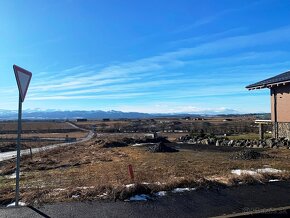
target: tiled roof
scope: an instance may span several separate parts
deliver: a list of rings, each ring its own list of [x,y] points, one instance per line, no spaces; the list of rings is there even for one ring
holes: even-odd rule
[[[250,85],[246,86],[247,89],[253,89],[266,88],[272,86],[270,85],[274,85],[282,83],[290,82],[290,71],[288,71],[284,73],[278,75],[261,81]]]

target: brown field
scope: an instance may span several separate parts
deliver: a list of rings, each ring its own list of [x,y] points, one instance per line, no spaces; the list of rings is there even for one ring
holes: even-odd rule
[[[23,140],[21,144],[22,149],[41,147],[57,143],[60,143],[56,141],[52,141],[49,139],[58,139],[61,143],[67,136],[70,138],[77,138],[77,139],[85,137],[88,133],[85,131],[79,130],[69,124],[65,122],[42,121],[32,122],[28,122],[24,121],[22,125],[23,132],[21,136]],[[16,149],[17,127],[17,121],[9,122],[0,122],[0,152],[12,151]]]
[[[22,130],[32,130],[30,131],[37,130],[46,130],[63,129],[74,129],[73,127],[68,124],[64,122],[48,122],[44,121],[30,122],[23,121],[22,126]],[[17,130],[17,123],[16,121],[13,121],[9,122],[0,122],[0,131],[6,131],[13,130]]]
[[[171,143],[171,146],[178,146],[181,151],[174,153],[149,153],[145,147],[135,147],[103,148],[104,143],[110,141],[119,141],[124,138],[143,138],[145,133],[157,131],[159,136],[164,136],[174,143],[180,136],[199,133],[201,129],[210,134],[217,130],[220,135],[225,131],[230,139],[258,139],[257,128],[254,122],[255,117],[234,117],[229,121],[219,118],[207,118],[203,120],[189,120],[177,118],[152,119],[142,120],[100,121],[74,122],[78,127],[89,129],[96,128],[96,136],[88,142],[60,148],[23,157],[21,163],[21,200],[30,204],[37,204],[43,202],[70,201],[75,200],[90,200],[104,198],[118,198],[123,199],[134,193],[121,194],[127,190],[124,185],[131,183],[141,184],[143,192],[163,190],[169,190],[176,187],[207,187],[219,185],[235,185],[239,183],[265,182],[272,178],[283,179],[290,179],[290,149],[257,149],[263,154],[268,154],[272,158],[264,158],[256,160],[235,160],[230,157],[244,148],[218,147],[211,145],[183,145]],[[62,138],[66,136],[80,138],[86,135],[87,131],[78,131],[68,123],[54,122],[29,122],[24,125],[24,129],[31,131],[23,134],[23,137]],[[13,201],[15,180],[9,176],[15,172],[15,160],[0,162],[0,204],[6,204]],[[240,176],[231,174],[231,169],[256,169],[269,167],[285,171],[277,174],[266,173],[253,176],[244,175]],[[23,142],[23,147],[41,147],[49,142]],[[2,129],[16,130],[16,123],[0,123]],[[135,177],[134,182],[129,178],[128,171],[129,163],[133,166]],[[15,134],[1,134],[2,138],[15,137]],[[49,129],[53,131],[39,133],[38,130],[45,131]],[[8,146],[2,142],[1,146]]]
[[[240,182],[266,182],[271,178],[286,179],[290,179],[290,149],[268,149],[258,150],[264,154],[268,154],[272,158],[265,158],[257,160],[234,160],[229,157],[242,148],[222,147],[224,148],[207,145],[198,146],[194,145],[188,145],[176,153],[150,153],[143,147],[103,148],[96,138],[87,143],[60,148],[51,151],[33,155],[32,159],[29,157],[23,157],[21,164],[21,193],[22,201],[32,204],[42,202],[67,201],[76,200],[74,196],[79,196],[77,200],[99,199],[104,192],[108,193],[107,197],[112,198],[124,198],[118,194],[124,188],[124,184],[132,183],[128,175],[128,165],[132,164],[135,174],[135,183],[141,184],[146,182],[151,184],[151,190],[167,190],[175,187],[192,186],[229,185],[234,185]],[[9,175],[13,173],[15,169],[15,165],[14,161],[7,161],[0,165],[0,200],[3,204],[13,200],[14,179],[11,179],[4,175]],[[261,176],[236,176],[230,173],[232,169],[256,169],[265,167],[265,166],[286,171],[278,174],[264,174]],[[118,139],[118,135],[113,139]]]
[[[21,135],[22,138],[30,138],[34,137],[43,138],[65,138],[66,136],[70,137],[81,138],[85,137],[87,134],[88,133],[83,131],[79,131],[77,132],[59,133],[32,133],[26,134],[26,133]],[[17,137],[17,135],[15,134],[0,134],[0,138],[4,139],[8,139]]]

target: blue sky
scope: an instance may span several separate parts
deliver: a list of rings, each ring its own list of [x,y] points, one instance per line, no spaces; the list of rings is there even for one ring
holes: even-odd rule
[[[16,64],[31,71],[33,75],[23,108],[30,108],[70,110],[114,110],[148,112],[203,112],[235,110],[241,112],[270,112],[269,90],[247,91],[245,86],[290,69],[290,1],[286,0],[196,1],[174,0],[145,1],[127,0],[105,0],[87,1],[77,0],[47,1],[27,0],[11,1],[1,0],[0,5],[0,99],[0,109],[17,110],[18,91],[11,65]]]

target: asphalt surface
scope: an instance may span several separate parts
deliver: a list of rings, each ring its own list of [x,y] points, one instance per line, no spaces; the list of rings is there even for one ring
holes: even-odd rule
[[[277,211],[272,213],[268,212],[263,215],[263,209],[269,208],[273,208],[290,206],[290,182],[274,182],[263,185],[248,185],[236,187],[208,190],[201,190],[179,193],[170,193],[164,197],[160,197],[155,200],[144,202],[125,202],[119,201],[115,202],[109,201],[84,202],[64,203],[45,205],[38,208],[31,207],[5,208],[0,209],[0,217],[90,217],[164,217],[168,218],[173,217],[208,217],[259,210],[259,208],[262,212],[259,217],[288,217],[290,215]]]

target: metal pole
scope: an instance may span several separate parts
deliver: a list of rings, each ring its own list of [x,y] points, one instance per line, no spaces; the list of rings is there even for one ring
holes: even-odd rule
[[[18,117],[18,129],[17,146],[17,151],[16,168],[16,189],[15,202],[15,206],[18,206],[19,200],[19,188],[20,170],[20,162],[21,138],[22,127],[21,123],[22,115],[22,102],[21,97],[19,92],[19,100]]]

